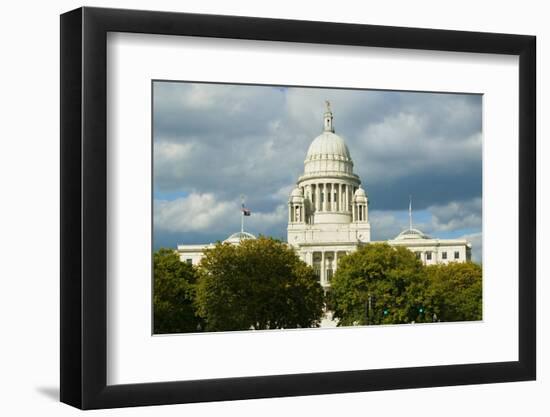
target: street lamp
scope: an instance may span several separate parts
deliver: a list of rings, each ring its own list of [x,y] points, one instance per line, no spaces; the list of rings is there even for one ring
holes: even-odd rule
[[[367,324],[368,325],[373,324],[372,315],[372,296],[369,292],[368,294],[368,297],[366,302],[365,303],[366,325]]]

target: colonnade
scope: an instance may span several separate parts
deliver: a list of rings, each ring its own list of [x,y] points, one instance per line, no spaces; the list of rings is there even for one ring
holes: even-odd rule
[[[337,270],[339,257],[343,256],[349,252],[345,251],[337,251],[333,250],[321,251],[315,250],[304,254],[305,262],[313,268],[322,286],[329,286],[332,277]]]
[[[302,188],[304,195],[312,202],[314,211],[317,212],[323,211],[340,212],[350,212],[353,195],[357,187],[348,184],[324,182],[323,183],[311,184],[306,185]]]

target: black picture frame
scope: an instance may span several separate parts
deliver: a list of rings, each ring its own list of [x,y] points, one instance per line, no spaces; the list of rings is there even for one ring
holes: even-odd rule
[[[84,7],[61,15],[61,293],[60,319],[61,323],[61,401],[82,409],[90,409],[321,394],[534,380],[536,376],[536,162],[536,38],[532,36],[289,20]],[[515,55],[519,56],[519,293],[519,361],[505,362],[265,376],[118,385],[107,386],[107,303],[106,249],[107,241],[107,122],[106,99],[107,90],[106,51],[108,32],[121,32],[346,45]]]

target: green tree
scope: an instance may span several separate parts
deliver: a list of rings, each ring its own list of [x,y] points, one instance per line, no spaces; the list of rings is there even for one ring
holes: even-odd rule
[[[470,262],[464,263],[450,263],[446,265],[435,265],[426,267],[426,272],[430,285],[430,292],[431,303],[438,319],[442,321],[470,321],[482,319],[482,268],[480,265]]]
[[[202,320],[195,314],[193,302],[195,297],[195,292],[197,277],[197,273],[193,266],[180,261],[179,256],[171,249],[161,249],[153,254],[154,270],[154,285],[153,300],[154,316],[154,334],[194,332],[201,329]]]
[[[208,250],[200,263],[196,302],[198,314],[204,318],[207,331],[317,327],[322,317],[323,299],[323,291],[314,274],[313,270],[298,258],[293,249],[281,242],[271,238],[261,237],[254,240],[244,240],[238,245],[219,243],[212,249]]]
[[[420,322],[431,321],[429,301],[426,297],[428,282],[423,270],[423,265],[412,252],[405,248],[397,247],[392,247],[384,243],[374,243],[363,246],[356,251],[344,257],[339,261],[338,268],[332,280],[329,303],[334,312],[334,317],[339,320],[339,326]]]

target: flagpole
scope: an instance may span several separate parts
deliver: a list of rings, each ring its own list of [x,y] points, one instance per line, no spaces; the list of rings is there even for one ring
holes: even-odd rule
[[[244,195],[241,195],[241,233],[244,233]]]
[[[409,199],[409,230],[412,230],[412,197],[410,194]]]

